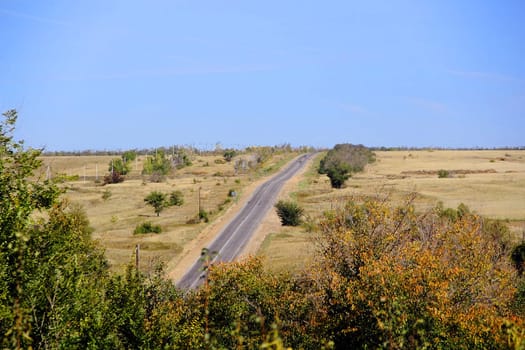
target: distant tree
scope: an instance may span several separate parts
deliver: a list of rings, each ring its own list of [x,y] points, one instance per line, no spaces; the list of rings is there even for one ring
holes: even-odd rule
[[[226,161],[229,162],[236,156],[236,151],[233,149],[229,149],[224,151],[223,156]]]
[[[153,174],[167,175],[171,170],[171,164],[170,160],[166,157],[165,153],[162,149],[156,152],[155,156],[151,156],[147,157],[144,163],[142,173],[150,175]]]
[[[185,149],[181,148],[177,148],[172,158],[172,162],[174,166],[178,169],[179,169],[183,168],[187,166],[191,166],[192,164],[191,160]]]
[[[125,163],[129,163],[135,160],[137,156],[137,152],[133,150],[127,150],[129,151],[125,151],[122,155],[122,159]]]
[[[152,192],[146,197],[144,199],[145,202],[153,207],[156,214],[159,216],[161,211],[166,207],[175,206],[181,206],[184,204],[184,200],[183,193],[178,190],[170,193],[169,196],[167,194],[157,191]]]
[[[303,214],[304,210],[300,207],[299,207],[297,203],[290,201],[286,201],[280,200],[275,206],[278,215],[280,219],[283,226],[298,226],[301,222],[301,218]]]
[[[144,199],[145,202],[150,205],[154,208],[154,212],[159,216],[160,216],[160,212],[167,206],[166,197],[167,196],[163,193],[158,191],[153,191],[146,197]]]
[[[338,144],[326,154],[326,156],[322,159],[318,170],[320,174],[326,174],[330,179],[332,187],[337,188],[341,188],[344,183],[351,175],[351,173],[363,171],[366,164],[371,163],[375,161],[375,154],[369,149],[362,145],[342,144]]]
[[[120,174],[121,175],[127,175],[128,173],[131,169],[130,163],[125,161],[121,158],[116,158],[112,160],[109,163],[108,171],[111,173],[116,172]]]

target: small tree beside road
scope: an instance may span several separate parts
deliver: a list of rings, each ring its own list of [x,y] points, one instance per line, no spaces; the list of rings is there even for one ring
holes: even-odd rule
[[[303,214],[304,210],[300,207],[299,207],[297,203],[290,201],[286,201],[280,200],[275,206],[278,215],[280,219],[283,226],[297,226],[301,224],[301,218]]]

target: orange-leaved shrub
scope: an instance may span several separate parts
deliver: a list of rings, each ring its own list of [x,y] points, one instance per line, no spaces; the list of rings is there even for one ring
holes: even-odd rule
[[[442,216],[436,211],[417,214],[410,202],[397,208],[383,200],[366,199],[359,203],[351,201],[342,208],[326,214],[319,226],[321,235],[319,239],[320,260],[309,275],[311,284],[322,300],[318,312],[326,314],[328,333],[332,335],[337,347],[360,348],[366,347],[395,349],[404,348],[499,348],[525,344],[522,338],[510,339],[509,334],[523,329],[524,321],[512,312],[511,304],[516,295],[517,275],[510,263],[508,249],[494,236],[483,231],[483,219],[470,213],[452,219]]]

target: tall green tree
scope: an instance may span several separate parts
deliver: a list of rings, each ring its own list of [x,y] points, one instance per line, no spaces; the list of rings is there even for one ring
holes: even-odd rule
[[[103,286],[108,269],[102,253],[91,240],[88,222],[84,212],[79,208],[60,201],[61,190],[51,181],[41,181],[38,173],[42,164],[39,157],[42,151],[23,147],[23,141],[14,141],[13,134],[18,114],[14,109],[4,113],[0,126],[0,323],[0,347],[13,349],[42,348],[66,348],[113,347],[112,329],[106,301],[103,297]]]
[[[35,171],[40,168],[41,162],[38,158],[41,152],[34,149],[24,149],[22,141],[16,141],[12,138],[18,116],[16,110],[9,110],[3,114],[3,119],[0,124],[0,272],[2,276],[0,283],[1,315],[0,333],[9,337],[3,339],[2,346],[21,348],[27,345],[31,335],[30,308],[25,304],[26,289],[25,283],[27,274],[26,269],[29,240],[31,239],[30,230],[31,224],[35,222],[30,215],[36,211],[48,208],[54,204],[59,192],[56,186],[46,181],[42,183],[32,182],[27,179],[35,177]]]

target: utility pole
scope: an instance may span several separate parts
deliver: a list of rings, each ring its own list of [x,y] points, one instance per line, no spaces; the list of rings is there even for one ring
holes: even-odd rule
[[[96,181],[98,181],[98,161],[96,164]]]

